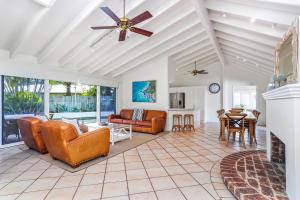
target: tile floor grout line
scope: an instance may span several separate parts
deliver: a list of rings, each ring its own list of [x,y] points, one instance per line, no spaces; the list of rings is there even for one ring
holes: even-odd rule
[[[137,147],[137,152],[143,166],[148,178],[150,183],[153,190],[153,192],[155,195],[157,199],[158,200],[158,197],[156,193],[153,185],[150,179],[150,177],[147,171],[141,156],[138,150],[138,149]],[[148,142],[144,144],[147,144],[148,147]],[[155,141],[154,139],[153,141]],[[152,142],[151,140],[150,142]]]
[[[81,178],[75,191],[73,195],[72,200],[74,199],[79,188],[83,178],[86,171],[87,170],[85,167],[84,172],[84,173],[83,173]]]

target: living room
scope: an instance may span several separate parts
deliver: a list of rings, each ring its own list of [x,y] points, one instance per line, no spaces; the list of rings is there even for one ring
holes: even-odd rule
[[[270,0],[186,0],[163,1],[131,0],[76,0],[71,2],[67,0],[2,0],[0,4],[0,102],[0,199],[77,199],[132,200],[147,199],[151,200],[240,199],[299,199],[300,168],[299,155],[299,129],[297,125],[299,105],[299,25],[300,3],[296,1]]]

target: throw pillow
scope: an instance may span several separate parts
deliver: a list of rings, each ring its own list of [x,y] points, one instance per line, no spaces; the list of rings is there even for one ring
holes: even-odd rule
[[[73,125],[76,129],[78,134],[82,134],[81,129],[80,131],[80,127],[78,123],[77,119],[69,119],[63,118],[62,121]]]
[[[132,120],[136,120],[140,121],[143,120],[143,114],[144,110],[142,109],[134,109]]]

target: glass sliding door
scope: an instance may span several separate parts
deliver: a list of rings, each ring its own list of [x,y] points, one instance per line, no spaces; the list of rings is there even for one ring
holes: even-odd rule
[[[49,83],[50,92],[49,99],[49,109],[50,115],[52,115],[54,119],[60,119],[64,118],[73,119],[77,119],[81,123],[92,123],[96,122],[96,112],[97,86],[91,85],[78,84],[69,82],[56,81],[50,80]]]
[[[22,140],[21,135],[20,137],[17,121],[19,118],[27,116],[33,116],[39,114],[44,114],[44,80],[9,76],[2,76],[1,84],[2,101],[2,145],[18,142]]]
[[[109,114],[115,114],[116,112],[116,88],[112,87],[107,87],[101,86],[100,89],[100,122],[107,122]]]

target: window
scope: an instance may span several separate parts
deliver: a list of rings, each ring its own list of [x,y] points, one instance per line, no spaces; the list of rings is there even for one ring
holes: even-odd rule
[[[44,113],[44,80],[38,79],[23,78],[19,77],[7,76],[2,76],[2,96],[3,100],[2,107],[2,111],[3,115],[2,120],[2,145],[17,142],[21,140],[17,123],[18,119],[25,116],[31,116]]]
[[[116,112],[116,88],[110,87],[105,87],[101,86],[100,89],[100,121],[103,122],[107,122],[109,114],[115,114]]]
[[[243,107],[246,109],[256,109],[256,86],[235,86],[237,87],[233,87],[233,107]]]
[[[91,85],[77,84],[69,82],[65,82],[49,80],[49,85],[50,90],[49,101],[49,112],[53,117],[55,119],[67,118],[72,119],[78,119],[82,123],[89,123],[96,122],[96,102],[97,86]]]

